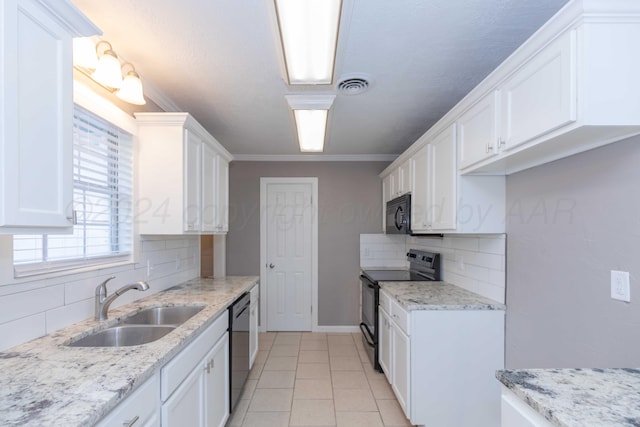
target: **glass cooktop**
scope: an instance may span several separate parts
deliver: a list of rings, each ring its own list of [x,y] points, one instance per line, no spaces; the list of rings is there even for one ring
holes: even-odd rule
[[[423,276],[409,270],[364,270],[363,273],[374,282],[387,281],[421,281],[430,280]]]

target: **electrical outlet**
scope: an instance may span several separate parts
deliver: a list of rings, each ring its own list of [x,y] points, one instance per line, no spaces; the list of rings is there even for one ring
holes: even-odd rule
[[[151,278],[152,276],[152,272],[154,269],[154,267],[152,265],[150,260],[147,260],[147,279]]]
[[[614,299],[623,301],[630,302],[630,285],[629,272],[611,270],[611,298]]]

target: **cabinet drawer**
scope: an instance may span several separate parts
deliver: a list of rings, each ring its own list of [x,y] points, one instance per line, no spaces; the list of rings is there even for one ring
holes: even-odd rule
[[[214,322],[191,343],[161,369],[160,379],[161,381],[161,400],[164,402],[177,388],[192,370],[195,365],[199,362],[219,339],[224,335],[228,328],[228,312],[225,310]]]
[[[259,300],[259,286],[257,283],[250,291],[250,297],[251,305],[252,305],[256,304]]]
[[[392,319],[400,328],[404,332],[408,335],[410,335],[410,331],[409,324],[410,324],[409,317],[409,312],[402,308],[400,304],[394,300],[390,300],[390,315]]]
[[[157,414],[159,407],[158,395],[159,379],[157,374],[149,379],[132,394],[115,408],[104,418],[95,425],[99,427],[121,426],[130,424],[143,426],[146,425],[159,425],[157,418]]]
[[[379,305],[386,313],[390,314],[391,312],[391,297],[384,292],[382,290],[380,293],[379,301]]]

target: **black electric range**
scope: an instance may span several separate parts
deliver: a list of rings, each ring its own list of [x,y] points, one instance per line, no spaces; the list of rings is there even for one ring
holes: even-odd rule
[[[411,249],[407,254],[409,269],[370,269],[362,270],[361,279],[362,291],[362,310],[360,327],[363,337],[365,348],[376,371],[383,372],[378,360],[378,339],[379,335],[378,324],[379,286],[379,282],[390,281],[440,281],[440,254],[432,252]]]

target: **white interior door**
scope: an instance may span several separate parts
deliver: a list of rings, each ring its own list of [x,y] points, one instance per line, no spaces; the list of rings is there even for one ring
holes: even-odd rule
[[[313,189],[311,183],[267,183],[266,188],[266,258],[267,331],[311,331],[312,289],[312,226],[313,214],[312,199]]]

